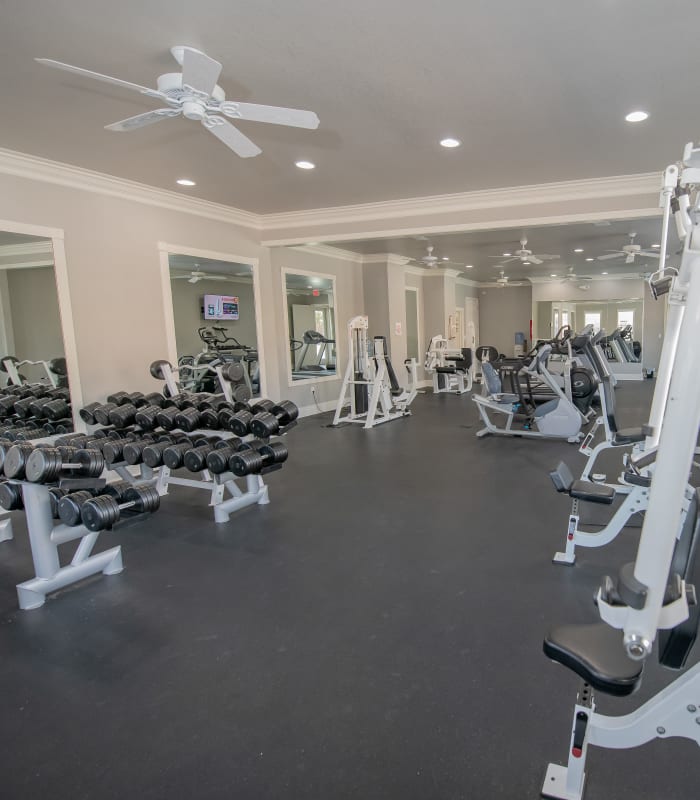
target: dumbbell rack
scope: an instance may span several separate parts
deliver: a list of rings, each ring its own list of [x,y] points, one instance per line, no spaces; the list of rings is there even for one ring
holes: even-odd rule
[[[200,472],[200,478],[188,478],[173,475],[171,469],[164,465],[153,469],[142,463],[135,474],[126,463],[108,465],[107,470],[113,472],[123,480],[131,482],[153,482],[161,498],[168,494],[170,485],[199,489],[210,493],[210,505],[214,510],[214,520],[218,523],[229,522],[231,514],[241,509],[255,504],[262,505],[270,504],[268,487],[259,473],[246,476],[246,491],[241,490],[237,482],[243,480],[228,472],[213,476],[207,469]],[[233,436],[227,432],[216,431],[224,439]],[[213,431],[194,431],[190,435],[195,436],[199,433],[209,434]],[[226,497],[227,491],[230,496]]]
[[[22,481],[13,481],[22,487],[23,501],[35,573],[35,577],[17,585],[19,607],[24,610],[39,608],[44,604],[46,595],[52,593],[100,572],[107,575],[116,574],[123,570],[121,547],[116,546],[97,554],[91,554],[100,532],[92,532],[83,526],[56,525],[52,515],[49,492],[50,486]],[[61,566],[57,546],[76,540],[80,541],[69,564]]]

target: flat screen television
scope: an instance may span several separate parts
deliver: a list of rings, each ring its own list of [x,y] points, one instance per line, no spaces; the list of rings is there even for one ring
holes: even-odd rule
[[[238,296],[205,295],[203,305],[203,316],[205,320],[239,320],[239,300]]]

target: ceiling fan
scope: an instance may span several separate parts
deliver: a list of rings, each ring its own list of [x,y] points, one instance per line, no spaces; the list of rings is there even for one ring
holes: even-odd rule
[[[411,257],[410,262],[422,265],[429,268],[434,268],[443,262],[446,267],[454,267],[463,266],[463,265],[451,262],[448,258],[443,257],[441,258],[434,255],[435,246],[429,244],[426,248],[426,254],[420,258],[416,259]]]
[[[521,248],[515,251],[511,256],[504,259],[502,256],[489,256],[492,258],[498,258],[504,263],[508,263],[512,261],[519,261],[525,265],[532,264],[540,264],[547,260],[555,260],[561,257],[559,255],[545,254],[543,253],[537,254],[527,248],[527,238],[523,237],[520,241]]]
[[[561,278],[555,281],[560,283],[574,281],[589,281],[593,279],[592,276],[584,275],[577,275],[574,271],[574,267],[570,266],[567,273]]]
[[[603,255],[597,257],[598,260],[607,260],[625,257],[625,264],[634,263],[636,255],[646,258],[659,258],[660,253],[650,250],[645,250],[639,245],[635,243],[636,232],[630,232],[629,236],[630,242],[618,250],[612,250]]]
[[[515,287],[525,285],[525,282],[518,281],[512,282],[510,281],[508,276],[505,275],[504,269],[500,268],[499,276],[496,280],[497,288],[506,288],[507,286],[511,286]]]
[[[171,275],[171,280],[186,280],[190,283],[195,284],[204,279],[215,281],[230,281],[234,276],[230,276],[211,274],[196,269],[188,273]],[[239,273],[239,275],[245,275],[248,273]]]
[[[167,107],[152,110],[105,126],[108,131],[126,132],[153,124],[165,119],[182,115],[188,119],[198,121],[215,136],[238,155],[243,158],[256,156],[263,151],[223,117],[311,129],[316,129],[320,123],[317,115],[310,111],[230,101],[226,100],[225,93],[217,83],[222,70],[222,65],[199,50],[185,46],[171,47],[171,54],[182,68],[182,72],[167,73],[158,77],[156,90],[50,59],[36,58],[38,63],[132,90],[163,102]]]

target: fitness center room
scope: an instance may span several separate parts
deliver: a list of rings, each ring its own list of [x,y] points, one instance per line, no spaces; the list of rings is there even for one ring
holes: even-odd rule
[[[4,689],[2,799],[142,800],[663,800],[695,796],[700,782],[700,350],[700,111],[688,88],[697,70],[698,3],[591,2],[409,5],[395,1],[198,3],[1,0],[0,15],[3,118],[0,137],[0,674]]]

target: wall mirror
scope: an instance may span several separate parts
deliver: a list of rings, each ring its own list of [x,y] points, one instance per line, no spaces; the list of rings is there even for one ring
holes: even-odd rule
[[[314,382],[337,378],[336,351],[336,294],[334,277],[315,273],[283,270],[282,274],[287,320],[287,330],[289,346],[289,372],[290,384],[305,380]]]
[[[221,363],[239,365],[226,370],[234,399],[245,400],[260,394],[260,362],[258,344],[254,276],[253,265],[168,252],[168,256],[178,367],[178,381],[185,391],[220,392],[221,388],[215,367]]]
[[[0,386],[5,387],[15,384],[42,384],[61,404],[52,405],[50,418],[43,413],[25,414],[20,424],[37,428],[39,437],[72,430],[72,410],[55,268],[52,239],[0,230]]]

